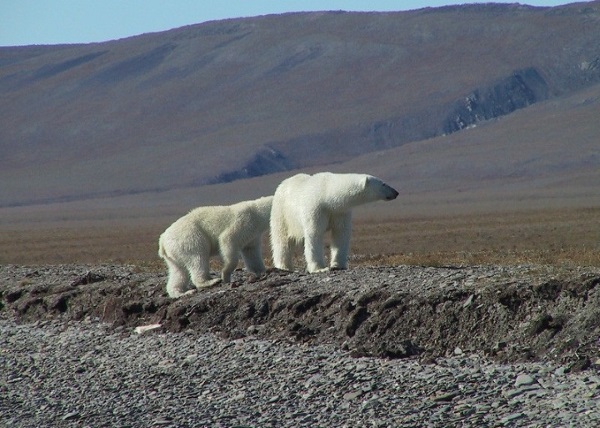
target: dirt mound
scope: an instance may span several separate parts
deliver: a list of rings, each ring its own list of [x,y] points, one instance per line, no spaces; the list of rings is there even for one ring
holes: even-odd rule
[[[600,363],[600,269],[571,269],[534,266],[419,267],[411,266],[360,268],[322,274],[274,271],[260,278],[253,278],[240,271],[235,272],[233,285],[219,286],[175,300],[168,298],[164,289],[166,274],[140,270],[134,266],[98,266],[62,265],[33,267],[3,266],[0,270],[0,314],[26,323],[50,318],[66,320],[96,319],[118,326],[134,327],[158,322],[165,331],[192,330],[199,333],[212,332],[231,338],[247,336],[314,343],[328,342],[349,350],[355,355],[394,358],[417,356],[425,360],[452,354],[479,353],[502,362],[549,360],[566,364],[574,370],[581,370]]]

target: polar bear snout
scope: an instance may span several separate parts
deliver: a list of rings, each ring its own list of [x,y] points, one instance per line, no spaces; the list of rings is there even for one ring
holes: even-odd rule
[[[386,185],[385,185],[385,200],[389,201],[392,200],[396,199],[399,194],[400,193],[390,186]]]

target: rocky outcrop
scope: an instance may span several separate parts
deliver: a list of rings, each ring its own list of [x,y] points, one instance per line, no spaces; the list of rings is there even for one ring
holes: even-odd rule
[[[529,68],[522,70],[517,70],[513,74],[490,86],[474,90],[462,100],[457,101],[443,124],[444,133],[450,133],[462,130],[481,121],[493,119],[513,112],[548,98],[549,94],[548,84],[535,68]]]
[[[232,181],[265,175],[273,173],[291,170],[297,168],[297,163],[288,156],[284,155],[284,153],[272,147],[267,146],[258,151],[248,162],[244,164],[242,168],[236,170],[225,172],[209,180],[207,184],[227,183]]]

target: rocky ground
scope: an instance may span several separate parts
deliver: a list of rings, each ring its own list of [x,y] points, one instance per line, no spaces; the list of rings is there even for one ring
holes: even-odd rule
[[[125,265],[1,266],[0,276],[0,425],[19,427],[56,426],[167,426],[180,427],[351,426],[598,426],[600,422],[600,269],[530,266],[420,267],[410,266],[363,268],[312,275],[274,271],[258,279],[236,271],[235,284],[216,287],[172,301],[164,291],[166,275]],[[140,335],[135,328],[149,325],[157,327]]]

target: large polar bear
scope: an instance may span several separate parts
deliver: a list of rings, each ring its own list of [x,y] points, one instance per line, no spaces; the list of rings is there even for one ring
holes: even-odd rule
[[[284,180],[277,188],[274,196],[270,224],[271,242],[274,266],[280,269],[293,270],[292,257],[295,249],[303,244],[308,273],[327,271],[324,255],[324,238],[326,231],[331,231],[331,246],[330,269],[347,269],[351,230],[351,209],[356,206],[379,200],[393,200],[398,196],[398,192],[378,178],[370,175],[362,174],[339,174],[323,172],[312,175],[299,174]]]
[[[241,253],[247,270],[258,275],[265,272],[261,249],[261,239],[263,234],[269,227],[269,220],[273,196],[268,196],[256,200],[240,202],[229,206],[208,206],[196,208],[176,221],[166,229],[159,239],[159,256],[163,258],[168,266],[169,274],[166,288],[170,297],[178,297],[194,289],[190,282],[198,289],[211,286],[221,281],[230,283],[232,271],[236,268]],[[223,263],[221,278],[210,279],[209,258],[215,255],[220,255]]]

